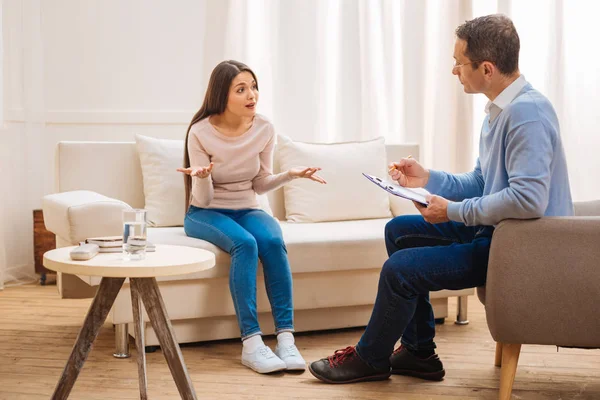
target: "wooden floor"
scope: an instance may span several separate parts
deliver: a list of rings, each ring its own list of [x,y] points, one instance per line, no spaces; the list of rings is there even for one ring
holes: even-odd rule
[[[437,337],[438,351],[448,372],[443,382],[428,382],[406,377],[393,376],[389,381],[343,385],[320,384],[309,372],[260,375],[242,366],[239,360],[241,349],[238,339],[182,346],[182,351],[199,399],[273,399],[362,399],[496,399],[500,371],[493,366],[495,345],[488,332],[482,306],[474,297],[469,299],[469,325],[457,326],[449,318],[444,325],[438,325]],[[0,400],[49,399],[63,368],[91,300],[60,300],[55,286],[27,285],[0,291]],[[548,346],[523,346],[513,392],[513,399],[600,399],[600,351],[564,349]],[[123,360],[113,358],[113,327],[108,322],[101,332],[73,390],[70,399],[138,399],[137,369],[134,357]],[[307,360],[314,360],[328,355],[336,349],[355,344],[361,335],[362,328],[297,335],[297,345]],[[162,354],[158,351],[148,355],[149,399],[175,399],[179,397]],[[267,337],[266,344],[275,345],[274,337]],[[451,299],[451,310],[456,306]]]

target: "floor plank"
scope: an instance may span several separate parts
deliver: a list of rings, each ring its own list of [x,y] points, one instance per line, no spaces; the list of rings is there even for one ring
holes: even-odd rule
[[[475,297],[469,300],[469,325],[457,326],[449,318],[444,325],[438,325],[436,343],[447,372],[443,382],[426,382],[411,378],[394,376],[389,381],[344,385],[328,385],[320,383],[308,373],[281,373],[270,375],[259,375],[242,366],[239,360],[241,347],[238,340],[217,341],[182,346],[182,352],[199,398],[225,400],[233,399],[260,400],[300,399],[304,400],[347,399],[357,400],[386,399],[424,400],[497,399],[500,371],[493,366],[495,345],[488,331],[483,308]],[[0,400],[32,400],[49,398],[68,358],[91,300],[60,300],[55,286],[41,286],[32,284],[0,290]],[[551,346],[522,346],[513,392],[513,399],[533,400],[570,399],[585,400],[600,399],[600,350],[559,349]],[[105,323],[72,391],[71,399],[139,399],[135,346],[131,341],[132,359],[117,360],[112,357],[114,333],[111,323]],[[354,329],[297,334],[297,344],[306,359],[313,360],[329,355],[335,350],[357,342],[363,329]],[[148,393],[150,399],[178,399],[179,395],[162,353],[158,351],[147,355]],[[267,336],[266,343],[274,347],[275,339]],[[452,298],[448,309],[455,309],[456,301]]]

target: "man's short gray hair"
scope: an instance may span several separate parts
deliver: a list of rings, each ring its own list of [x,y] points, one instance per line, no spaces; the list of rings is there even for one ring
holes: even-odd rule
[[[478,68],[481,61],[488,61],[493,63],[503,75],[510,75],[518,70],[520,43],[519,37],[511,19],[501,14],[495,14],[480,17],[467,21],[456,29],[456,37],[467,42],[465,54],[470,60],[473,68]]]

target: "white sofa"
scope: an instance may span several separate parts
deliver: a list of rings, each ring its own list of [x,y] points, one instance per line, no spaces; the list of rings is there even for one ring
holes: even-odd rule
[[[363,326],[367,323],[374,303],[380,269],[387,257],[383,237],[384,227],[389,218],[315,223],[292,223],[284,221],[285,215],[283,189],[269,193],[269,202],[275,217],[279,219],[288,251],[293,277],[296,331],[304,331]],[[69,246],[92,236],[121,234],[121,210],[130,207],[143,208],[145,203],[141,167],[135,143],[95,142],[59,142],[56,155],[56,193],[43,198],[43,209],[47,228],[56,234],[57,247]],[[212,244],[186,236],[182,227],[151,228],[147,230],[149,241],[159,244],[175,244],[204,248],[216,253],[216,267],[201,273],[159,280],[159,285],[179,343],[240,337],[228,286],[229,256]],[[117,298],[109,318],[115,326],[117,355],[126,355],[128,351],[128,333],[133,335],[131,303],[129,287],[126,283]],[[58,288],[63,297],[92,297],[100,281],[98,277],[78,277],[58,274]],[[473,289],[458,291],[442,291],[430,293],[436,319],[448,317],[448,296],[459,296],[457,323],[466,323],[467,296],[473,293]],[[274,331],[263,281],[259,278],[258,302],[260,324],[265,335]],[[419,154],[417,145],[386,145],[388,160],[397,160],[409,154]],[[150,325],[145,324],[146,346],[159,345]]]

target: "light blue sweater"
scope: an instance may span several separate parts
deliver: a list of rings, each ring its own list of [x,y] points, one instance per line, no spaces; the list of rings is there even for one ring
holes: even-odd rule
[[[528,219],[546,216],[570,216],[574,214],[565,155],[560,136],[558,119],[550,102],[539,92],[527,83],[516,98],[489,124],[489,115],[485,118],[481,132],[478,159],[474,171],[462,174],[451,174],[440,171],[431,170],[426,190],[452,201],[448,206],[448,218],[453,221],[462,222],[469,226],[480,225],[495,225],[505,219]]]

